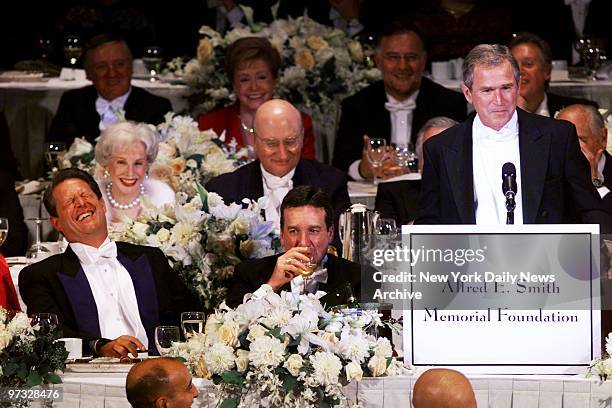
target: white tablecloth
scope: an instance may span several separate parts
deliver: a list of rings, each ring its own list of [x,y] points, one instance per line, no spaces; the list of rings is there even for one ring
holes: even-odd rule
[[[43,144],[44,138],[58,107],[60,98],[64,91],[86,86],[92,83],[87,80],[63,81],[57,78],[53,78],[47,82],[0,82],[0,111],[4,111],[11,135],[11,143],[22,172],[23,178],[35,178],[42,175],[43,163]],[[187,87],[182,85],[173,85],[159,81],[154,83],[143,80],[133,80],[132,85],[147,89],[151,93],[170,99],[174,112],[180,112],[188,108],[184,97],[187,93]]]
[[[551,376],[468,376],[475,391],[478,407],[505,408],[608,408],[612,397],[612,380],[602,384],[598,380],[575,377]],[[129,407],[125,394],[125,374],[66,373],[62,376],[64,383],[58,386],[63,388],[64,394],[62,402],[55,403],[53,407],[80,408]],[[386,378],[370,378],[350,384],[344,388],[345,395],[352,403],[359,403],[361,407],[409,408],[415,378],[407,376]],[[203,379],[193,379],[200,392],[200,396],[193,407],[213,407],[213,398],[209,395],[215,391],[211,382]]]

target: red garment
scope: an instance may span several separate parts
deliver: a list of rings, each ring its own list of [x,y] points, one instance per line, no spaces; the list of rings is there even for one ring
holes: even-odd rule
[[[7,310],[20,311],[20,307],[16,291],[14,287],[10,273],[9,267],[4,257],[0,253],[0,306]]]
[[[240,130],[239,107],[239,103],[237,102],[232,105],[223,108],[219,108],[198,117],[199,130],[207,130],[212,128],[219,136],[225,129],[226,133],[226,138],[225,143],[228,144],[233,139],[237,140],[238,148],[245,146]],[[311,117],[305,113],[301,113],[304,127],[304,138],[301,156],[303,159],[315,160],[315,139]]]

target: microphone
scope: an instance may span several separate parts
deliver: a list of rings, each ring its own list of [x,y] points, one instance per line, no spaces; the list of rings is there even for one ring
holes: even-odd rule
[[[507,199],[514,199],[517,192],[516,175],[516,169],[514,164],[510,162],[506,162],[502,168],[502,191]]]
[[[506,162],[502,167],[502,192],[506,198],[506,202],[507,216],[506,224],[514,224],[514,210],[516,206],[515,199],[514,201],[517,192],[516,175],[516,169],[514,164],[510,162]]]

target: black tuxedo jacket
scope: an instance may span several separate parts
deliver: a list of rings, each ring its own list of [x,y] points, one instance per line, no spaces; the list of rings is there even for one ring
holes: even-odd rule
[[[545,223],[600,223],[604,233],[610,225],[610,214],[605,212],[600,198],[591,181],[589,164],[581,152],[574,126],[570,123],[528,113],[517,108],[518,114],[523,219],[524,224]],[[417,224],[476,224],[473,181],[472,138],[472,127],[475,112],[467,120],[428,140],[424,146],[425,159]]]
[[[359,302],[361,295],[361,268],[359,264],[328,254],[327,266],[328,274],[328,280],[325,284],[319,283],[318,290],[325,291],[326,295],[319,300],[326,307],[334,306],[347,303],[346,284],[350,282],[355,296]],[[236,266],[226,301],[228,306],[235,307],[243,303],[244,294],[255,292],[259,287],[267,282],[271,276],[280,254],[259,259],[246,260]],[[280,290],[291,291],[291,284],[287,283]]]
[[[384,106],[387,100],[383,82],[379,81],[370,85],[359,92],[343,100],[342,105],[342,112],[336,137],[333,155],[332,165],[344,171],[348,171],[349,166],[356,160],[362,159],[363,135],[367,134],[370,138],[383,138],[390,142],[391,134],[391,116]],[[467,113],[467,107],[465,99],[462,94],[448,89],[428,79],[423,77],[418,95],[416,99],[416,107],[413,113],[411,136],[412,142],[415,143],[417,133],[427,120],[439,116],[446,116],[459,121],[465,120]]]
[[[75,253],[68,247],[65,253],[56,255],[24,268],[19,275],[19,290],[26,305],[28,314],[39,313],[57,313],[63,337],[77,337],[83,339],[83,352],[91,355],[90,341],[101,337],[97,309],[89,283]],[[176,272],[172,270],[162,252],[157,248],[117,242],[118,260],[128,271],[133,281],[140,317],[147,334],[150,353],[155,354],[154,330],[157,325],[180,325],[180,312],[190,310],[202,310],[196,299],[187,289]]]
[[[598,108],[598,104],[596,102],[585,99],[577,98],[566,96],[557,95],[552,93],[546,92],[547,100],[547,104],[548,110],[552,118],[557,112],[563,109],[568,106],[575,104],[590,105]]]
[[[46,137],[46,141],[63,141],[69,146],[76,137],[84,137],[92,144],[100,134],[99,126],[100,116],[96,110],[95,105],[98,95],[96,88],[92,85],[85,87],[68,91],[62,94],[58,109]],[[131,86],[131,92],[124,107],[127,120],[149,123],[155,125],[163,122],[165,113],[172,110],[171,102],[165,98],[154,95],[141,88]]]
[[[347,185],[348,180],[346,174],[330,166],[325,165],[313,160],[300,159],[296,168],[293,178],[293,186],[310,185],[318,187],[331,196],[336,221],[341,212],[350,206]],[[226,204],[235,203],[241,204],[242,198],[257,199],[264,195],[263,179],[259,159],[255,161],[239,168],[232,172],[215,177],[206,184],[207,191],[215,192],[221,196]]]
[[[375,209],[380,212],[380,218],[391,218],[395,219],[399,226],[408,224],[416,218],[418,206],[417,207],[421,186],[421,180],[402,180],[400,181],[379,183],[375,200]]]

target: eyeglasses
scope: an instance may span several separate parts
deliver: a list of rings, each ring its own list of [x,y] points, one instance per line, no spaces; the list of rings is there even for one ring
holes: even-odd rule
[[[299,147],[299,138],[288,138],[290,139],[285,139],[281,141],[274,139],[261,139],[260,141],[264,146],[266,148],[271,150],[275,150],[279,148],[282,142],[285,148],[289,149],[293,149]]]

